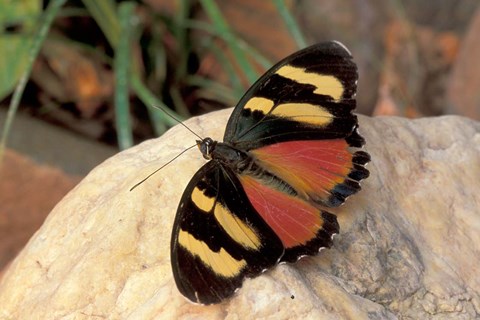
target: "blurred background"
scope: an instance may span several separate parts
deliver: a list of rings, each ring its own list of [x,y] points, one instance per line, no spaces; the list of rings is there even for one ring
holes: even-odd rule
[[[264,1],[202,0],[145,0],[141,1],[87,0],[0,0],[0,218],[0,269],[7,265],[40,225],[54,205],[94,167],[120,150],[160,135],[177,123],[158,108],[164,108],[180,119],[234,106],[245,91],[268,67],[287,55],[310,44],[333,39],[341,41],[350,49],[359,68],[358,112],[369,116],[392,115],[412,118],[453,114],[480,119],[480,2],[476,0],[450,0],[424,1],[402,0],[268,0]]]

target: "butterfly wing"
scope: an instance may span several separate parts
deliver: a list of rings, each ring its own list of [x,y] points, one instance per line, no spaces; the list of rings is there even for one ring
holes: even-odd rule
[[[215,161],[210,161],[201,168],[192,179],[184,192],[178,209],[171,240],[171,261],[175,280],[179,291],[191,301],[203,304],[217,303],[231,296],[241,285],[245,277],[252,277],[277,264],[284,251],[283,245],[272,229],[256,212],[250,203],[236,176],[228,167],[224,167]]]
[[[247,174],[240,175],[239,179],[248,197],[256,210],[281,238],[285,251],[282,261],[296,261],[300,256],[315,254],[320,248],[331,246],[331,236],[339,231],[336,217],[324,209],[341,205],[347,197],[360,190],[360,181],[370,175],[365,166],[370,160],[368,153],[361,151],[352,152],[352,148],[362,147],[365,141],[357,132],[357,117],[351,112],[355,107],[356,82],[358,77],[356,67],[348,50],[336,41],[312,46],[291,55],[274,66],[253,85],[235,108],[227,126],[224,140],[236,148],[247,151],[264,173],[286,183],[293,191],[282,190],[272,178],[252,177]],[[310,230],[294,228],[299,223],[312,226]]]
[[[350,136],[356,127],[357,119],[351,112],[355,107],[356,82],[358,77],[356,67],[348,50],[342,45],[336,42],[327,42],[311,46],[293,54],[278,63],[269,70],[249,89],[236,106],[227,124],[224,141],[243,150],[248,150],[279,142],[299,140],[310,140],[344,138]],[[363,144],[363,139],[359,138],[356,146]]]

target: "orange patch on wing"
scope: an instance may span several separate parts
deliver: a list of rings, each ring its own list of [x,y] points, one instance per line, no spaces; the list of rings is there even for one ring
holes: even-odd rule
[[[316,237],[317,231],[323,227],[323,221],[320,211],[306,202],[299,198],[269,187],[258,180],[249,176],[240,176],[241,183],[252,205],[265,221],[275,232],[282,242],[285,248],[291,248],[300,245],[304,245],[310,240]]]
[[[292,141],[274,144],[250,151],[256,158],[258,163],[264,168],[289,184],[304,198],[310,199],[313,194],[322,199],[327,199],[332,189],[338,184],[343,182],[352,169],[352,156],[348,149],[348,143],[343,139],[335,139],[331,140],[318,140]]]

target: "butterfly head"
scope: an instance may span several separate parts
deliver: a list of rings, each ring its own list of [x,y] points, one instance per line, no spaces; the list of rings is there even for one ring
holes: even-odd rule
[[[217,143],[217,142],[212,139],[208,137],[202,140],[196,140],[197,146],[205,159],[210,160],[212,159],[212,153]]]

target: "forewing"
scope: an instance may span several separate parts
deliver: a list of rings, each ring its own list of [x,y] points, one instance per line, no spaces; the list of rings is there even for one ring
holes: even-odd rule
[[[273,265],[277,264],[284,251],[281,241],[263,219],[256,213],[234,173],[228,168],[223,167],[215,161],[210,161],[201,168],[191,180],[184,193],[177,212],[171,240],[171,260],[175,281],[180,292],[193,302],[204,304],[218,303],[231,296],[242,284],[244,278],[256,276]]]
[[[315,45],[295,53],[281,61],[264,74],[248,91],[240,101],[234,110],[227,125],[224,141],[243,150],[249,150],[276,143],[288,141],[301,140],[336,139],[352,136],[351,141],[353,146],[359,146],[363,145],[363,139],[356,133],[357,119],[351,112],[355,107],[354,97],[356,92],[357,70],[350,54],[344,46],[336,42],[328,42]]]

